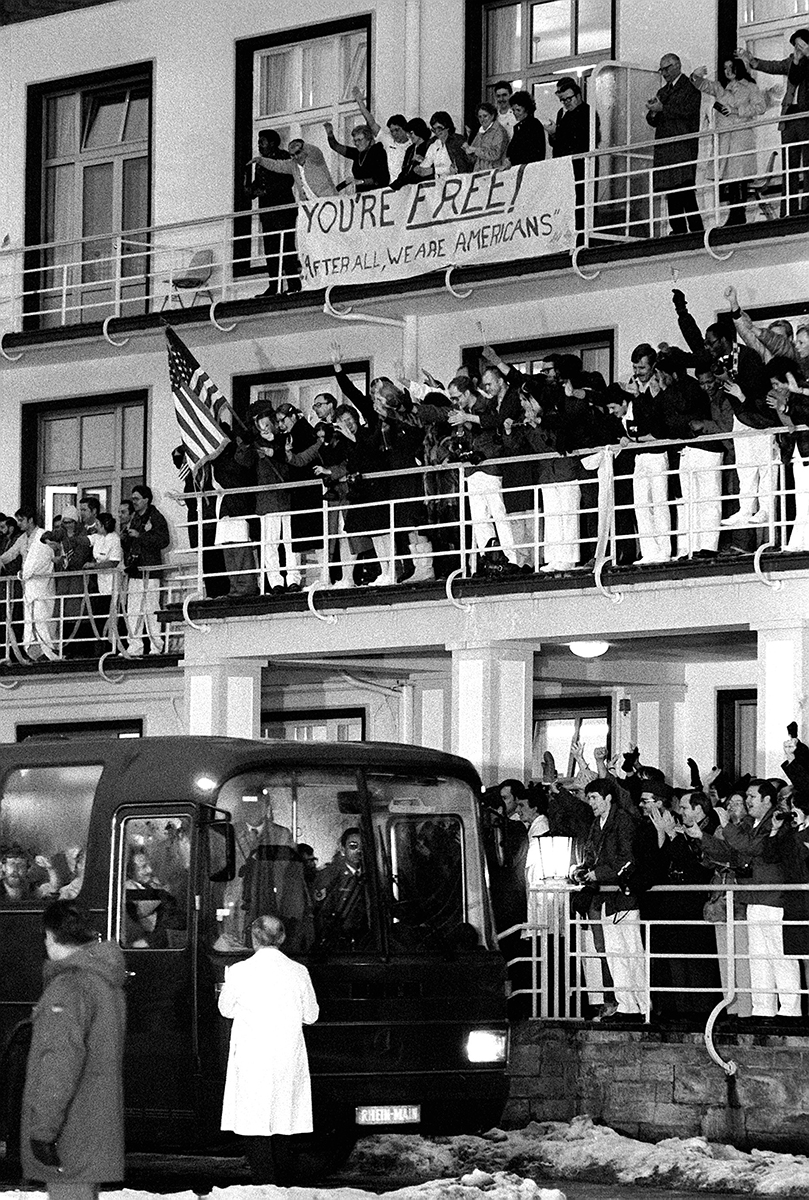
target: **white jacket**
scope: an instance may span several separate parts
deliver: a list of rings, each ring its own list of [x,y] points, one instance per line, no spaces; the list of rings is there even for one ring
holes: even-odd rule
[[[288,1135],[312,1131],[312,1108],[309,1069],[302,1025],[314,1023],[320,1012],[308,970],[275,948],[261,948],[253,956],[226,969],[224,984],[218,1001],[221,1015],[233,1019],[223,1104],[221,1128],[245,1136]]]

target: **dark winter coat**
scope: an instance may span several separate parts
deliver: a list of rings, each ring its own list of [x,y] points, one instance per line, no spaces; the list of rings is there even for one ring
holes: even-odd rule
[[[598,817],[594,818],[585,843],[584,862],[594,873],[598,885],[615,885],[619,883],[618,873],[628,865],[633,868],[636,863],[635,843],[637,823],[626,810],[613,801],[602,828]],[[604,915],[608,917],[620,911],[637,910],[638,900],[636,895],[618,891],[596,896],[596,905],[599,909],[603,900]]]
[[[665,85],[657,93],[657,98],[663,106],[661,113],[647,113],[647,122],[654,127],[657,140],[680,137],[681,141],[656,145],[654,149],[654,187],[657,192],[665,192],[694,186],[699,139],[683,137],[699,130],[701,106],[701,93],[684,74],[680,74],[673,82]]]
[[[159,566],[162,562],[162,551],[169,547],[170,539],[168,526],[164,516],[151,503],[142,514],[134,513],[126,530],[122,531],[121,540],[124,553],[124,560],[129,574],[140,575],[140,567]],[[133,531],[138,531],[138,538],[130,537]]]
[[[123,953],[115,943],[107,942],[84,945],[65,959],[47,962],[44,969],[45,990],[33,1013],[33,1033],[23,1098],[21,1140],[23,1174],[26,1178],[48,1182],[118,1182],[124,1179],[124,1110],[122,1068],[126,1019],[124,988],[126,977]],[[30,1139],[56,1143],[62,1166],[61,1174],[35,1160],[30,1149]]]

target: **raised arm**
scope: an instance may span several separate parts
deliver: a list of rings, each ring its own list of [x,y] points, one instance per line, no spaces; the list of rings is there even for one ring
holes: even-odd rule
[[[375,137],[380,133],[381,127],[365,104],[363,92],[361,88],[355,86],[352,90],[352,94],[361,115]]]

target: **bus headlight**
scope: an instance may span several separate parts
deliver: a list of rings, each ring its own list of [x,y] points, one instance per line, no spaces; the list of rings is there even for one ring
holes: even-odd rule
[[[469,1032],[466,1044],[466,1051],[468,1060],[473,1063],[489,1063],[504,1062],[506,1058],[507,1046],[507,1036],[506,1031],[479,1029]]]

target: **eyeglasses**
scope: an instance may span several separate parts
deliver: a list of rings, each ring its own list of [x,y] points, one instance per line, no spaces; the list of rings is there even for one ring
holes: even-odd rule
[[[576,99],[576,95],[572,93],[564,95],[557,93],[557,98],[563,103],[567,103],[572,101]]]

